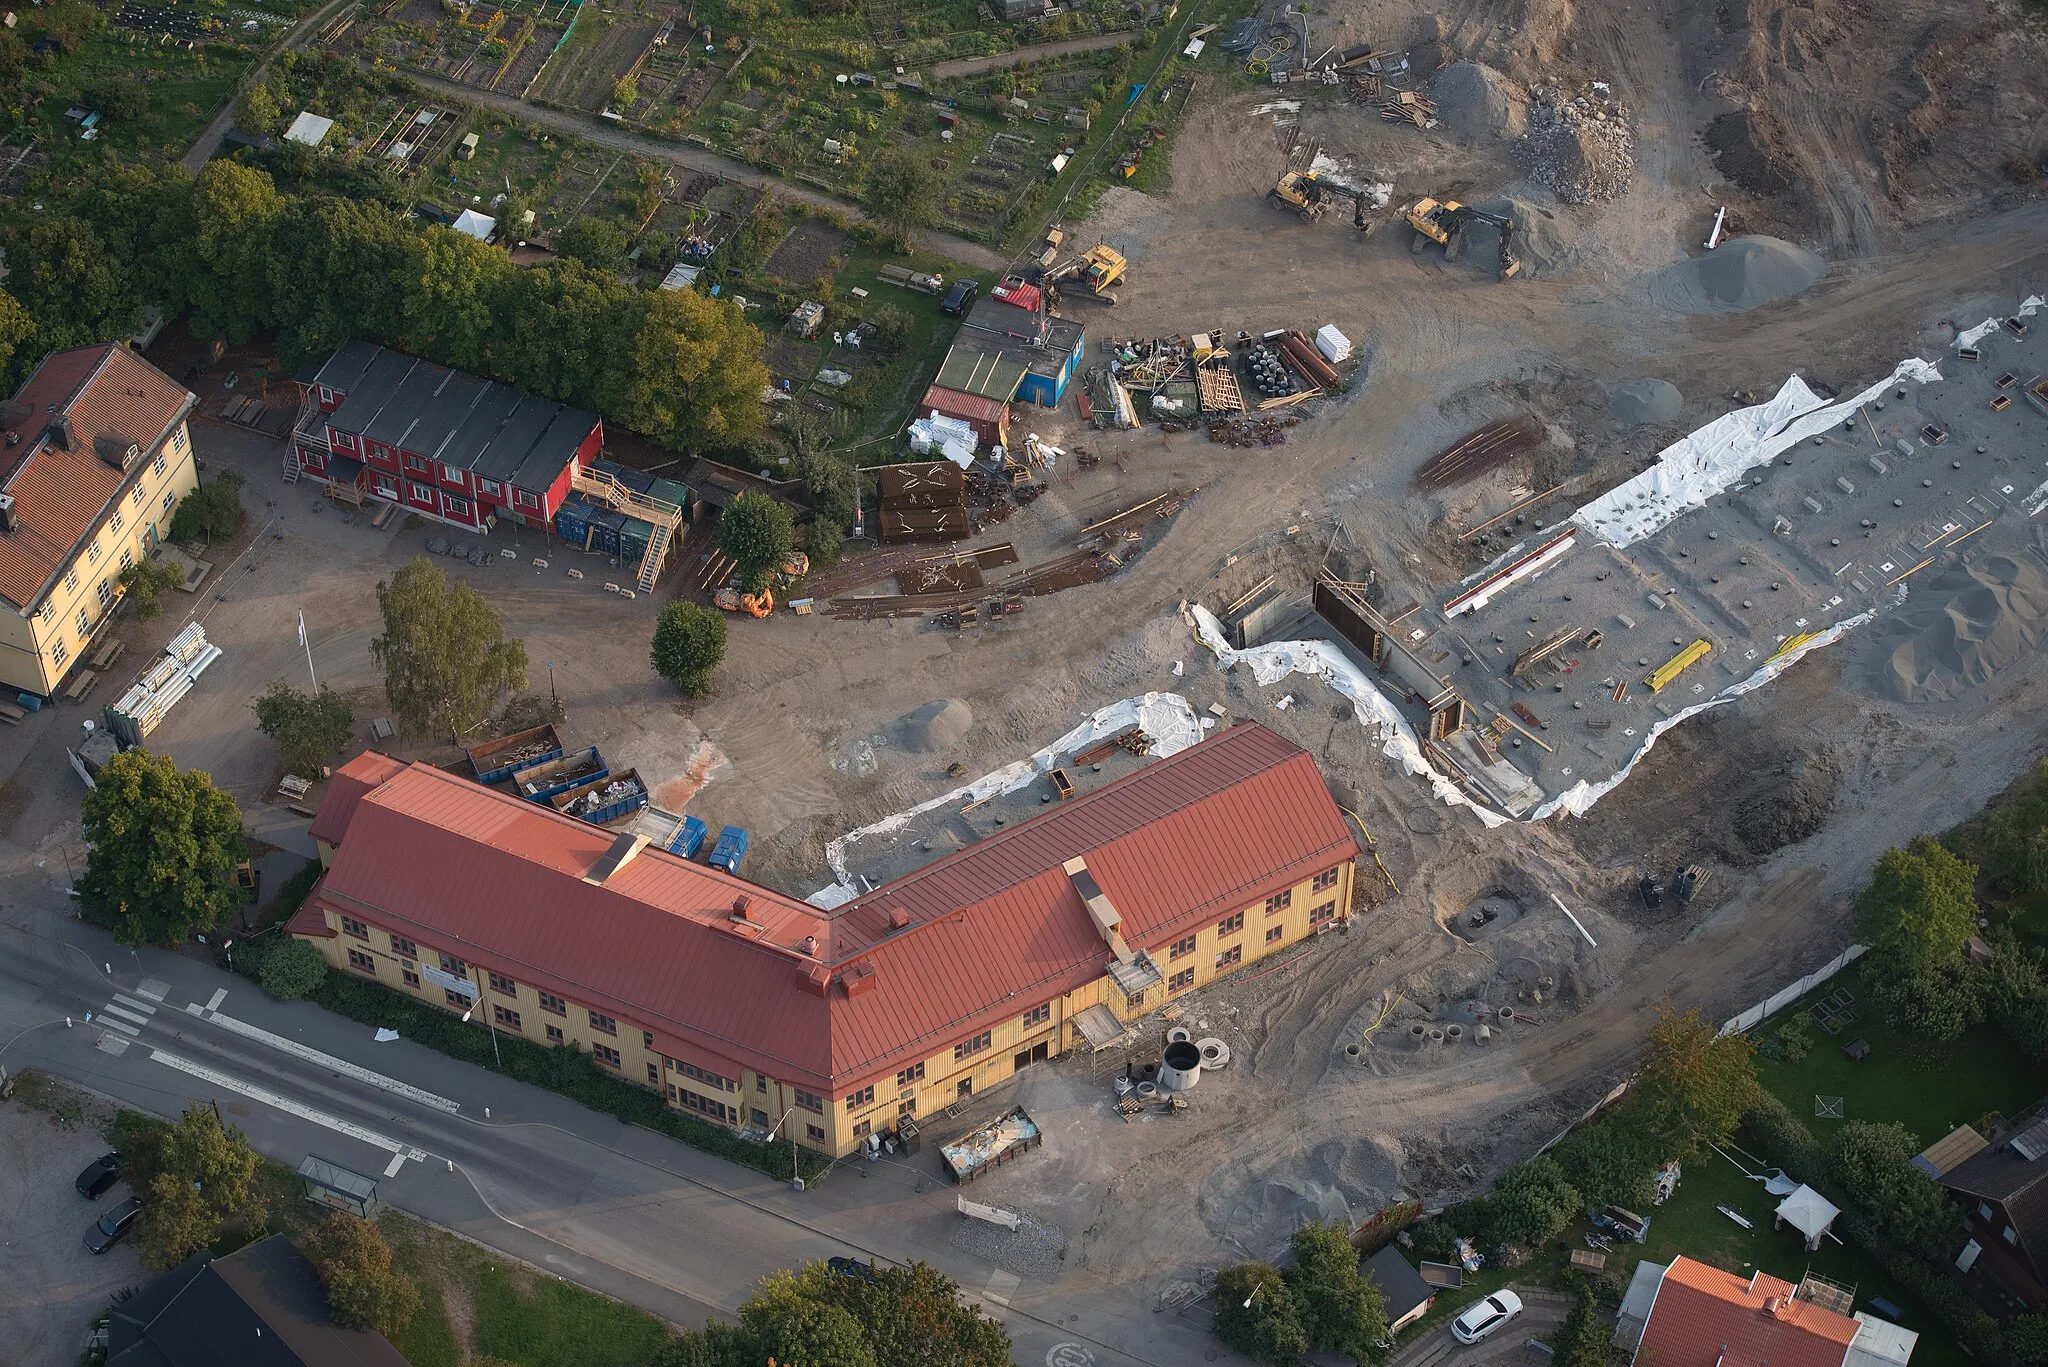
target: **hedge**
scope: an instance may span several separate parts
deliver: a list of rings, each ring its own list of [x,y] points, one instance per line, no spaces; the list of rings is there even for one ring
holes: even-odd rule
[[[643,1126],[701,1150],[780,1179],[792,1175],[792,1157],[785,1145],[745,1140],[723,1126],[670,1109],[659,1095],[604,1072],[589,1056],[572,1047],[548,1047],[499,1031],[496,1037],[503,1068],[497,1067],[489,1028],[465,1023],[449,1012],[354,975],[330,970],[319,988],[307,1000],[362,1024],[395,1029],[401,1036],[465,1062],[495,1070],[523,1082],[549,1090],[626,1123]],[[798,1148],[794,1171],[808,1183],[825,1174],[833,1160]]]
[[[1959,1280],[1942,1267],[1901,1249],[1880,1234],[1872,1220],[1860,1210],[1844,1209],[1834,1224],[1889,1274],[1905,1286],[1943,1322],[1966,1351],[1989,1362],[2020,1367],[2021,1359],[2013,1352],[2000,1325],[1968,1297]],[[1776,1097],[1760,1090],[1758,1099],[1744,1117],[1739,1132],[1743,1147],[1808,1185],[1826,1184],[1825,1149],[1799,1118]]]

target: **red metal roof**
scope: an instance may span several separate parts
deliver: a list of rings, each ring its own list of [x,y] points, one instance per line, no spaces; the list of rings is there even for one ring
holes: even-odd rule
[[[920,411],[937,411],[942,415],[976,422],[999,423],[1007,416],[1008,404],[999,400],[966,393],[934,385],[927,389],[920,405]]]
[[[583,879],[613,844],[612,834],[424,765],[411,764],[359,798],[317,898],[337,909],[654,1029],[663,1052],[714,1068],[725,1060],[836,1094],[1103,975],[1111,956],[1061,865],[1079,854],[1122,915],[1124,936],[1134,948],[1152,946],[1356,855],[1356,845],[1308,753],[1263,728],[1243,724],[952,855],[830,913],[650,846],[598,888]],[[734,902],[747,898],[749,920],[734,922]],[[817,940],[815,956],[797,950],[807,936]]]
[[[133,443],[147,455],[183,415],[194,396],[124,345],[102,344],[47,355],[10,404],[0,406],[0,490],[15,498],[16,531],[0,535],[0,597],[19,610],[33,607],[77,552],[84,536],[98,526],[129,474],[100,455],[101,438],[123,447]],[[68,449],[49,433],[59,416],[68,417],[71,431]]]
[[[313,838],[331,845],[338,845],[362,797],[406,767],[406,763],[374,751],[365,751],[334,772],[309,831]]]
[[[1665,1271],[1634,1361],[1664,1367],[1769,1367],[1840,1367],[1859,1328],[1856,1320],[1795,1297],[1793,1285],[1760,1272],[1749,1280],[1679,1255]]]

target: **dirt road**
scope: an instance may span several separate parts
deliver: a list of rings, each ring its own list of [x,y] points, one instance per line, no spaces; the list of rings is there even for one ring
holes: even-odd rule
[[[934,64],[932,73],[936,78],[945,79],[1006,69],[1070,54],[1105,50],[1130,44],[1136,35],[1126,32],[1096,35],[1041,44],[994,55],[960,59]]]
[[[227,133],[234,128],[237,100],[231,98],[218,112],[181,162],[187,171],[196,175],[218,151]],[[317,10],[294,23],[279,45],[273,48],[249,79],[253,80],[264,72],[277,52],[302,47],[333,15],[346,6],[349,0],[329,0]]]

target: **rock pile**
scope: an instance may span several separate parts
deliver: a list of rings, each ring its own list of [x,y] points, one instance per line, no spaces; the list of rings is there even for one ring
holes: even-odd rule
[[[1605,82],[1591,82],[1575,95],[1552,86],[1534,89],[1526,117],[1528,131],[1515,145],[1517,160],[1534,180],[1552,190],[1564,202],[1578,204],[1615,197],[1628,188],[1634,171],[1633,142],[1627,111]]]

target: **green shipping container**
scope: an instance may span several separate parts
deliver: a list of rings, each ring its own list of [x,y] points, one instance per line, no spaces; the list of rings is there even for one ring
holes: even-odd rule
[[[653,497],[673,504],[680,508],[687,510],[690,497],[690,492],[686,486],[674,480],[656,478],[648,492]]]
[[[627,517],[619,533],[619,554],[622,561],[637,564],[644,556],[654,531],[652,524],[639,519]]]

